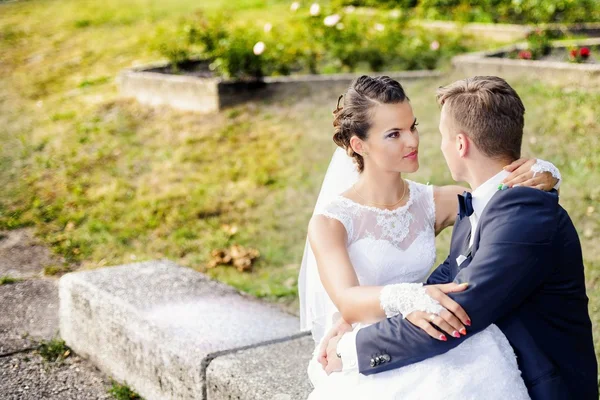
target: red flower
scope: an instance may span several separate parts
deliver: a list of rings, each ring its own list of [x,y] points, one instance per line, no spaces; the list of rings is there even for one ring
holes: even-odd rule
[[[584,47],[580,49],[579,54],[582,58],[587,58],[589,57],[591,52],[589,48],[588,47]]]
[[[570,51],[570,55],[572,59],[576,58],[578,54],[578,50],[577,49],[573,49]]]
[[[532,54],[530,51],[526,50],[523,50],[518,53],[518,58],[523,59],[529,60],[532,59]]]

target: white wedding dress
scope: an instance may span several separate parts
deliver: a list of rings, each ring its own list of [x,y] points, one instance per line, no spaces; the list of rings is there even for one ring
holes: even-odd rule
[[[404,399],[451,400],[530,399],[518,368],[514,352],[507,339],[497,326],[492,325],[480,333],[473,334],[457,347],[441,355],[404,367],[366,376],[359,373],[358,369],[336,372],[328,376],[316,359],[321,339],[339,316],[337,310],[318,282],[314,281],[308,289],[307,297],[321,299],[308,302],[308,319],[312,319],[312,327],[315,349],[307,371],[314,388],[308,400],[341,399]],[[435,207],[433,197],[433,187],[407,180],[409,187],[408,202],[396,210],[386,210],[362,205],[338,194],[314,212],[340,221],[347,231],[347,248],[358,279],[361,285],[385,285],[390,284],[424,282],[435,260]]]

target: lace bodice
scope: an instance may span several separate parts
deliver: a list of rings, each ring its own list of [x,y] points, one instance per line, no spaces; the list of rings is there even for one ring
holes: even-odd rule
[[[347,234],[347,246],[350,258],[361,285],[385,285],[394,283],[421,282],[425,279],[435,260],[435,208],[433,196],[433,187],[406,180],[409,184],[409,199],[404,206],[391,210],[362,205],[340,195],[316,213],[340,221],[345,227]]]

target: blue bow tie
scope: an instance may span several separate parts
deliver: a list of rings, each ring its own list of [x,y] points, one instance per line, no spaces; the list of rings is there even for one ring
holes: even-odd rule
[[[460,221],[466,216],[468,217],[472,215],[474,211],[472,203],[472,193],[465,191],[462,195],[458,195],[459,207],[459,211],[458,215]]]

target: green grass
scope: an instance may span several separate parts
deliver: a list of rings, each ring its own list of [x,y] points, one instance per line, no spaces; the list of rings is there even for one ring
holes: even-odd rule
[[[113,380],[111,388],[107,392],[112,395],[114,399],[119,400],[143,400],[143,398],[133,391],[125,384],[121,384]]]
[[[69,267],[64,265],[50,265],[45,267],[44,267],[43,271],[44,275],[49,276],[54,276],[61,275],[70,271]]]
[[[40,354],[46,361],[51,362],[61,362],[70,355],[71,351],[66,345],[64,340],[58,338],[54,338],[48,341],[42,341],[38,347],[38,350]]]
[[[304,244],[307,224],[334,146],[332,142],[331,112],[340,93],[326,90],[242,105],[216,115],[205,116],[162,108],[145,107],[118,96],[113,77],[124,67],[154,61],[158,58],[151,45],[157,27],[168,27],[196,8],[197,2],[179,0],[171,2],[141,1],[124,3],[110,0],[101,3],[71,0],[59,2],[32,1],[0,4],[3,17],[0,21],[0,127],[0,230],[35,225],[37,235],[72,265],[86,269],[165,257],[210,275],[257,296],[297,308],[297,274]],[[572,217],[581,235],[595,336],[599,339],[600,253],[596,238],[600,229],[600,120],[600,94],[548,86],[535,82],[513,82],[527,108],[527,129],[523,153],[554,161],[564,175],[560,201]],[[421,126],[421,169],[410,178],[439,185],[452,183],[439,148],[438,109],[434,99],[435,88],[454,79],[449,77],[442,80],[405,84]],[[235,243],[258,249],[262,253],[251,273],[240,273],[228,266],[205,271],[211,250]],[[289,8],[288,2],[246,1],[240,13],[248,18],[266,18],[272,12]],[[449,229],[438,238],[439,259],[446,253],[451,233]],[[235,225],[239,232],[231,237],[222,226]],[[216,9],[218,1],[210,0],[205,7]]]
[[[20,279],[16,278],[6,275],[0,277],[0,285],[4,285],[16,283],[20,281]]]

